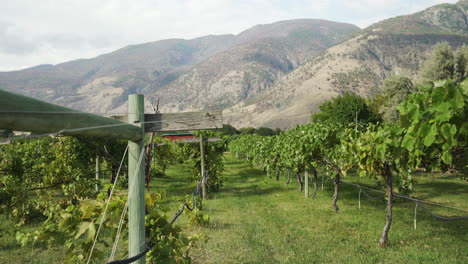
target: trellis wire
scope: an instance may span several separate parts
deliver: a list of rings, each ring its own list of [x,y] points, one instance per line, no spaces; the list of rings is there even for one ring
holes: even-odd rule
[[[446,208],[468,212],[468,209],[459,208],[438,203],[422,200],[410,197],[405,195],[399,194],[394,194],[394,196],[410,200],[415,202],[414,217],[414,228],[416,231],[417,223],[416,225],[417,217],[417,211],[418,207],[422,207],[425,212],[429,214],[433,217],[439,220],[447,221],[468,220],[468,216],[458,217],[446,217],[434,214],[422,204],[424,203],[444,207]],[[370,199],[375,200],[381,199],[385,197],[385,195],[381,197],[372,197],[366,194],[363,189],[366,189],[385,194],[385,192],[367,187],[352,183],[341,181],[339,182],[357,187],[360,191],[359,192],[359,208],[361,208],[361,192]]]
[[[113,246],[113,249],[111,255],[109,259],[112,260],[115,255],[116,250],[118,242],[122,228],[125,215],[128,208],[129,203],[127,198],[124,209],[122,212],[121,217],[119,222],[119,226]],[[139,157],[131,182],[129,186],[129,190],[128,197],[130,197],[131,192],[132,192],[138,170],[143,159],[143,156],[145,148],[142,148]]]
[[[91,248],[87,262],[87,264],[90,262],[92,254],[98,238],[98,236],[102,227],[106,213],[116,186],[120,172],[121,169],[123,164],[124,159],[128,150],[128,144],[125,150],[117,172],[116,177],[115,179],[109,195],[103,215],[100,222],[95,238],[93,242],[92,248]]]
[[[173,218],[170,222],[169,225],[171,225],[176,221],[186,208],[191,211],[195,209],[196,207],[195,199],[194,197],[198,194],[200,193],[200,189],[201,185],[207,177],[207,173],[205,173],[202,177],[192,193],[192,208],[190,208],[188,204],[184,202],[181,207],[175,214]],[[134,256],[122,260],[110,261],[105,264],[128,264],[133,262],[139,259],[145,255],[153,248],[156,243],[155,241],[150,241],[149,243],[145,242],[139,245],[140,246],[141,246],[146,243],[147,247],[141,252]],[[115,251],[113,254],[115,255]]]

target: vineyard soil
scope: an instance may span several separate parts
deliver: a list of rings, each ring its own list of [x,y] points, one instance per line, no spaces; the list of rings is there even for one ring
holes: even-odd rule
[[[358,208],[358,190],[352,186],[341,184],[339,202],[340,210],[337,215],[332,208],[333,180],[326,181],[324,190],[319,190],[315,199],[304,198],[304,194],[299,192],[297,184],[294,180],[288,185],[284,184],[286,176],[282,175],[279,182],[267,178],[261,169],[250,167],[248,163],[237,159],[232,154],[226,154],[226,170],[224,174],[224,185],[219,192],[210,194],[212,198],[204,203],[204,208],[212,218],[208,227],[198,227],[188,226],[186,219],[183,215],[178,222],[188,233],[202,233],[208,236],[209,240],[192,250],[193,263],[468,263],[468,221],[447,222],[436,220],[419,209],[417,217],[417,230],[413,229],[414,202],[398,199],[394,202],[394,217],[389,236],[389,245],[383,250],[378,245],[378,241],[385,222],[385,200],[373,201],[361,196],[361,209]],[[0,263],[60,263],[63,256],[60,248],[46,249],[39,245],[21,248],[15,240],[15,231],[35,230],[34,224],[18,227],[0,214]],[[432,175],[421,174],[416,177],[418,183],[414,195],[419,198],[467,209],[468,191],[468,182],[462,181],[457,176],[436,174],[434,179]],[[152,183],[151,192],[163,190],[174,213],[180,204],[178,200],[191,192],[195,184],[188,181],[190,170],[182,165],[175,165],[166,170],[167,177],[155,179]],[[426,206],[436,213],[446,216],[467,215],[467,213],[433,206]],[[342,180],[372,186],[376,186],[373,180],[354,177],[346,177]],[[378,196],[381,194],[369,192],[369,195]],[[321,175],[319,175],[319,188],[321,183]]]

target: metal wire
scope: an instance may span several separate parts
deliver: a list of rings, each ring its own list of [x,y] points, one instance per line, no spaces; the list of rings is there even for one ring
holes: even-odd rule
[[[442,204],[414,198],[405,195],[394,193],[393,195],[397,197],[398,197],[411,200],[415,202],[418,202],[428,204],[435,205],[461,211],[468,212],[468,209],[465,209],[451,206]],[[385,195],[385,192],[367,187],[352,183],[341,181],[340,182],[342,183],[354,186],[358,188],[361,188],[371,190],[377,192],[384,193]]]
[[[110,255],[110,260],[112,260],[115,255],[115,253],[120,235],[125,215],[128,208],[128,206],[129,202],[127,198],[124,209],[122,212],[120,221],[119,222],[119,226],[115,241],[114,242],[113,250],[111,256]],[[129,198],[132,192],[138,170],[143,159],[143,156],[145,148],[142,148],[141,153],[140,151],[139,159],[135,168],[135,172],[134,173],[130,184],[129,185],[129,189],[128,196]]]
[[[368,198],[372,200],[379,200],[385,198],[385,195],[377,197],[373,197],[369,195],[363,190],[361,188],[362,193]]]
[[[194,197],[198,194],[199,194],[201,184],[206,180],[207,176],[206,172],[197,185],[192,193],[192,208],[190,208],[186,202],[183,203],[181,207],[175,214],[173,218],[169,223],[169,225],[172,225],[182,214],[186,208],[191,211],[195,209],[196,205]],[[110,261],[105,264],[128,264],[133,262],[139,259],[145,255],[156,245],[156,241],[151,241],[149,242],[150,243],[144,242],[148,244],[146,248],[141,252],[134,256],[122,260]],[[145,244],[143,243],[138,246]]]
[[[128,150],[128,144],[127,146],[122,157],[119,168],[118,169],[115,180],[109,195],[103,215],[100,222],[95,238],[93,242],[92,248],[91,248],[87,262],[87,264],[90,262],[94,248],[96,244],[98,236],[102,227],[107,211],[109,205],[116,185],[117,185],[118,178],[121,170],[124,159]]]
[[[416,203],[426,212],[435,218],[440,220],[449,221],[466,220],[468,220],[468,216],[464,217],[445,217],[437,215],[432,212],[423,205],[418,202]]]

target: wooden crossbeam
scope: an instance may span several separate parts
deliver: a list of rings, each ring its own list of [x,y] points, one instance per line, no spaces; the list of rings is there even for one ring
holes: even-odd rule
[[[186,143],[198,143],[200,142],[200,138],[191,138],[187,139],[183,139],[170,142],[179,144]],[[221,139],[217,137],[215,138],[203,138],[203,142],[217,142],[221,140]],[[159,143],[155,145],[158,146],[162,146],[168,144],[166,143]]]
[[[210,111],[208,112],[194,112],[172,113],[145,114],[145,132],[153,132],[176,131],[183,131],[204,130],[222,128],[222,111]],[[113,116],[110,118],[116,119],[123,122],[127,122],[127,116]]]

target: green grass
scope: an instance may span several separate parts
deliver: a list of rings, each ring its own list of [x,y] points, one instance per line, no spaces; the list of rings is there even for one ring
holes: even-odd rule
[[[205,210],[212,217],[208,227],[189,227],[183,214],[178,222],[188,234],[203,233],[209,237],[208,242],[199,244],[191,253],[194,263],[468,263],[468,221],[444,222],[433,218],[420,209],[417,216],[418,222],[417,230],[413,229],[414,202],[397,199],[394,208],[394,219],[390,233],[390,243],[386,249],[378,248],[378,241],[385,222],[385,200],[375,201],[362,197],[360,210],[358,206],[358,190],[353,186],[341,185],[339,203],[340,211],[337,215],[331,208],[332,181],[326,182],[324,191],[319,190],[315,199],[305,198],[303,193],[299,192],[297,183],[294,178],[288,186],[284,184],[284,178],[279,182],[266,178],[261,170],[250,167],[246,162],[237,160],[227,153],[224,187],[218,192],[211,194],[211,199],[204,203]],[[35,225],[29,225],[19,228],[0,215],[0,263],[60,263],[63,256],[62,249],[58,248],[46,249],[37,245],[20,248],[15,239],[15,231],[35,230]],[[412,195],[420,198],[467,209],[468,193],[468,184],[453,176],[440,176],[435,180],[429,175],[417,176],[416,191]],[[151,191],[164,192],[168,199],[168,205],[174,213],[180,204],[177,200],[193,190],[195,183],[188,181],[189,169],[180,164],[167,169],[167,177],[155,179],[152,184]],[[467,213],[431,206],[427,206],[435,212],[445,216],[467,215]],[[374,180],[349,177],[343,180],[375,187]],[[369,192],[370,196],[380,194]]]
[[[420,210],[418,214],[418,230],[413,230],[413,217],[414,203],[402,200],[395,202],[394,221],[391,229],[389,246],[385,249],[378,248],[378,241],[385,222],[385,201],[374,201],[362,198],[362,208],[358,210],[358,191],[354,187],[342,185],[339,204],[341,210],[337,215],[331,210],[332,182],[326,183],[325,190],[319,190],[316,199],[307,199],[298,190],[297,182],[293,181],[288,185],[265,178],[260,170],[251,168],[245,162],[234,160],[228,155],[225,178],[225,187],[204,204],[212,219],[211,225],[206,228],[192,228],[189,232],[201,232],[209,236],[209,241],[193,252],[194,263],[468,263],[468,221],[446,222],[433,219]],[[422,198],[466,208],[466,203],[468,196],[468,185],[455,178],[445,178],[432,181],[427,175],[424,179],[418,179],[416,196]],[[429,207],[439,213],[454,214],[458,212]],[[358,182],[359,179],[348,178],[348,181]],[[361,178],[361,182],[367,183],[372,182]]]
[[[31,224],[20,227],[15,227],[15,223],[8,220],[5,216],[0,214],[0,263],[35,263],[39,264],[58,263],[63,263],[64,250],[59,247],[50,248],[48,249],[40,245],[34,245],[22,247],[17,243],[15,238],[17,231],[24,232],[33,232],[37,227],[37,225]]]

